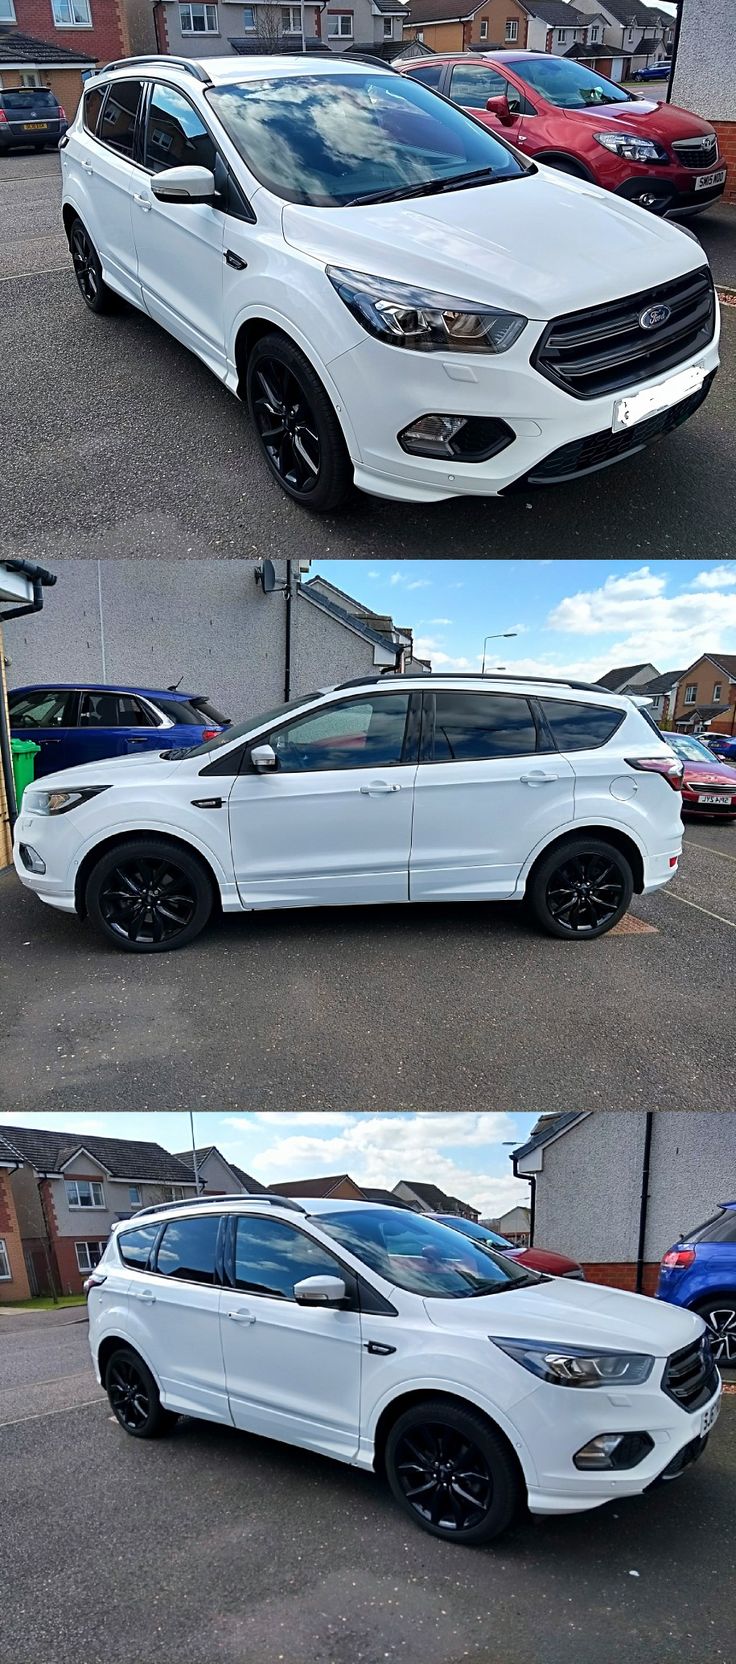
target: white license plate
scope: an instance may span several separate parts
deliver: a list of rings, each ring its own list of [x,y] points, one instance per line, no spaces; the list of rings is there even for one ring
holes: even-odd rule
[[[725,181],[726,177],[726,169],[722,168],[715,173],[701,175],[697,177],[694,182],[694,188],[696,191],[719,185]]]
[[[701,1425],[701,1437],[710,1431],[717,1421],[720,1410],[721,1401],[720,1396],[715,1403],[707,1407],[703,1413]]]
[[[732,806],[733,799],[729,796],[719,795],[699,794],[698,801],[701,804]]]
[[[632,426],[652,415],[656,414],[677,404],[701,388],[706,374],[703,364],[696,364],[676,373],[654,386],[615,401],[613,409],[612,431],[617,432]]]

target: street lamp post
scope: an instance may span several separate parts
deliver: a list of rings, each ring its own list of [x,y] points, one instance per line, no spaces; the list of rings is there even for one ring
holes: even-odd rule
[[[508,639],[517,636],[518,631],[510,631],[508,632],[498,632],[489,634],[485,636],[483,646],[482,669],[481,674],[484,675],[486,667],[486,650],[487,642],[492,639]]]

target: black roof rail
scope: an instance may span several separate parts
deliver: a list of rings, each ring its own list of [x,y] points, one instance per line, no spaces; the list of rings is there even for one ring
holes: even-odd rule
[[[213,1204],[223,1203],[232,1200],[241,1203],[265,1203],[301,1213],[306,1215],[307,1209],[292,1199],[269,1193],[257,1194],[242,1192],[235,1193],[206,1193],[188,1198],[152,1204],[137,1210],[131,1219],[137,1220],[144,1215],[199,1205],[206,1203]]]
[[[517,681],[568,688],[605,694],[609,692],[598,684],[571,678],[555,678],[510,671],[503,673],[410,671],[405,673],[388,671],[381,674],[352,679],[337,685],[335,691],[396,679],[400,682],[420,680],[438,681],[444,678],[472,682]]]
[[[94,73],[100,74],[134,65],[152,64],[163,65],[173,65],[190,73],[200,81],[206,84],[212,84],[211,79],[201,64],[193,60],[164,54],[149,54],[109,61]]]

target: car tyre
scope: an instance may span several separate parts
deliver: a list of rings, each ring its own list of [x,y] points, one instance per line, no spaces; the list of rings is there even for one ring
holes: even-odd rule
[[[319,514],[333,512],[345,503],[353,487],[353,468],[336,411],[315,370],[300,349],[284,335],[273,332],[258,340],[250,353],[246,375],[246,399],[261,451],[272,474],[291,499]]]
[[[214,903],[213,887],[209,875],[196,855],[189,853],[171,840],[151,837],[135,839],[108,849],[93,867],[86,884],[85,901],[88,916],[98,931],[124,951],[143,953],[167,951],[183,947],[200,933],[210,918]]]
[[[69,245],[75,274],[80,292],[89,310],[98,315],[116,311],[118,306],[118,298],[104,281],[99,255],[82,220],[76,215],[69,228]]]
[[[631,867],[625,856],[614,846],[601,839],[581,837],[562,844],[543,857],[533,870],[527,892],[528,904],[537,923],[546,933],[562,939],[585,940],[597,938],[611,929],[627,911],[633,895],[633,876]]]
[[[444,1540],[471,1546],[487,1543],[499,1537],[512,1523],[524,1502],[524,1487],[513,1455],[501,1434],[478,1412],[431,1398],[412,1406],[396,1420],[388,1436],[385,1453],[385,1470],[392,1493],[404,1511],[422,1528]],[[445,1470],[438,1478],[437,1469]]]
[[[589,176],[586,171],[573,160],[565,158],[546,158],[540,155],[539,161],[569,176],[582,181],[589,181]]]
[[[714,1296],[700,1302],[692,1308],[705,1320],[711,1333],[711,1343],[715,1359],[720,1368],[732,1368],[736,1366],[736,1294],[720,1297]]]
[[[179,1418],[162,1406],[157,1385],[149,1368],[132,1348],[120,1347],[109,1358],[105,1371],[105,1388],[114,1414],[119,1424],[131,1436],[139,1438],[157,1438],[170,1431]]]

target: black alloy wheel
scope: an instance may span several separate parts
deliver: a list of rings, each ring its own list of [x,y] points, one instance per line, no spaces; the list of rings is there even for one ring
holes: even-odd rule
[[[150,1419],[152,1406],[148,1386],[140,1367],[131,1355],[119,1354],[112,1362],[107,1374],[107,1390],[111,1405],[118,1420],[125,1430],[140,1435]]]
[[[208,875],[198,857],[172,841],[154,837],[137,839],[111,848],[100,859],[88,878],[85,898],[87,913],[100,931],[118,947],[131,952],[161,952],[183,946],[200,932],[211,915],[214,902],[214,891]]]
[[[561,846],[538,864],[530,880],[528,899],[538,922],[547,933],[573,940],[591,939],[606,933],[627,911],[633,892],[633,875],[626,857],[616,848],[601,840],[580,838]]]
[[[704,1319],[710,1331],[711,1348],[716,1362],[720,1367],[732,1368],[736,1366],[736,1297],[722,1297],[700,1304],[698,1308],[699,1313]]]
[[[270,334],[255,343],[248,362],[246,385],[248,406],[266,462],[280,485],[295,501],[317,512],[331,512],[344,502],[353,486],[352,466],[337,415],[323,385],[305,355],[282,334]]]
[[[75,218],[72,224],[69,239],[70,250],[76,278],[82,296],[89,309],[98,314],[113,310],[117,299],[104,281],[99,257],[85,226],[79,218]]]
[[[385,1452],[385,1469],[393,1495],[415,1523],[431,1534],[459,1544],[474,1545],[489,1542],[507,1529],[517,1513],[525,1490],[513,1454],[498,1430],[475,1409],[441,1399],[429,1399],[404,1411],[389,1432]]]

